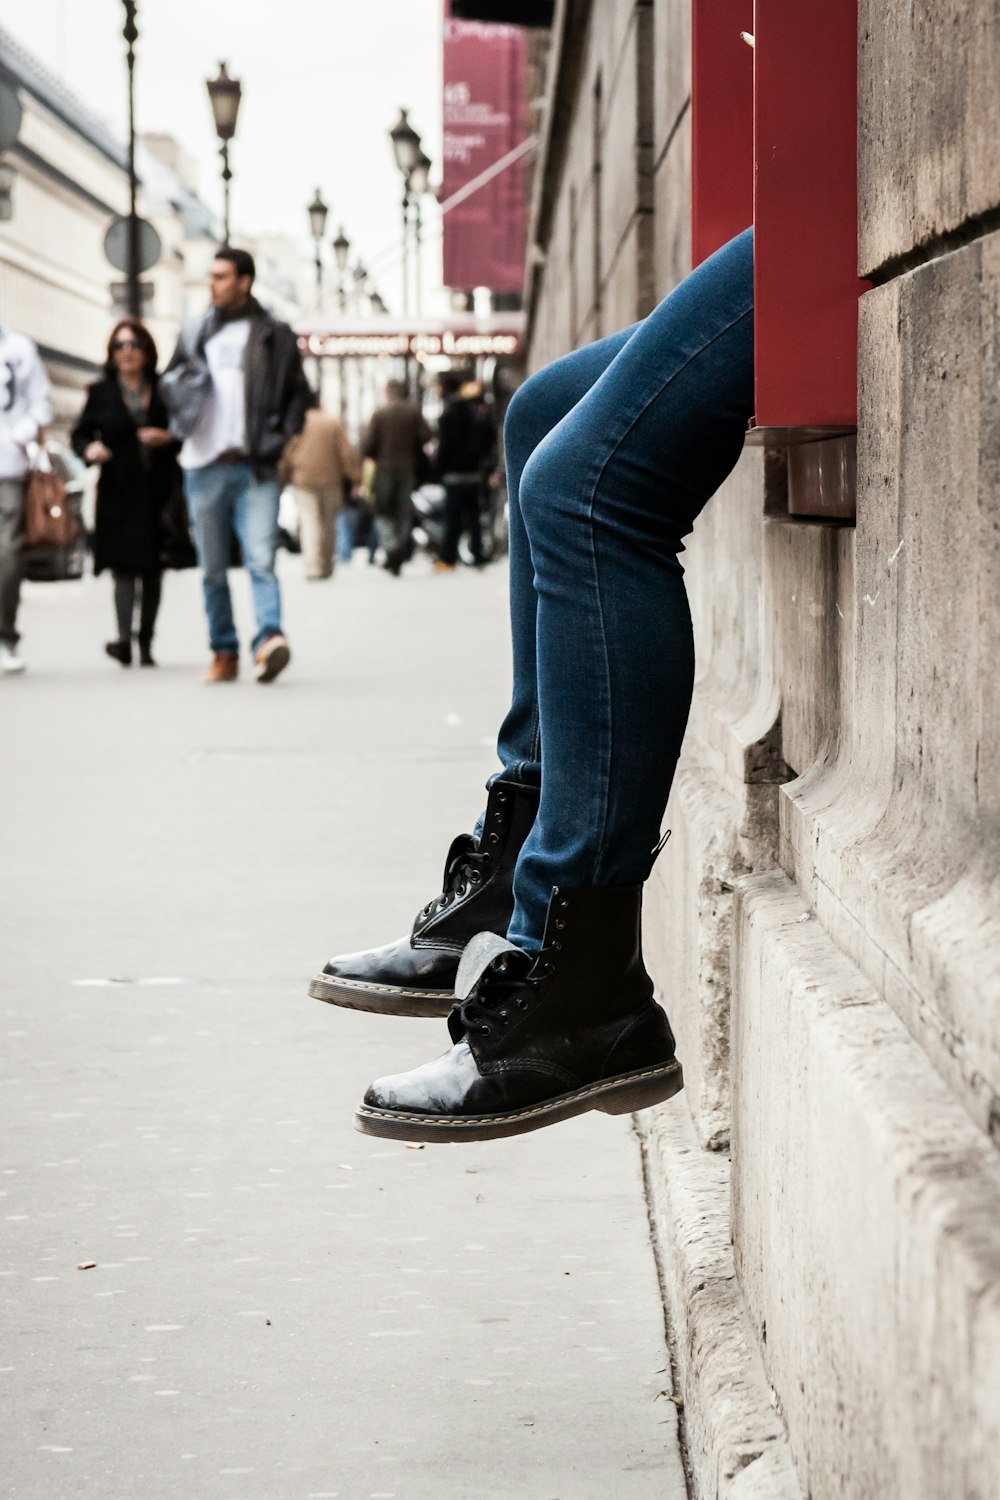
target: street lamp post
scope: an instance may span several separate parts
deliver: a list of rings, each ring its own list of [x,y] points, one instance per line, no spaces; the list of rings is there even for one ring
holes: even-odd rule
[[[402,305],[404,316],[409,312],[409,235],[410,177],[422,154],[420,137],[409,122],[407,110],[401,108],[399,120],[389,133],[395,156],[396,164],[403,178],[402,215],[402,281],[403,298]]]
[[[415,280],[415,310],[419,317],[422,311],[422,216],[421,201],[429,186],[429,176],[432,163],[429,157],[421,150],[407,178],[407,189],[414,206],[414,258]]]
[[[341,225],[332,245],[337,273],[337,300],[339,313],[343,316],[347,307],[347,297],[344,278],[348,266],[351,247],[351,243],[345,232]],[[345,357],[341,355],[338,367],[339,412],[341,422],[346,424],[348,403],[347,372]]]
[[[349,260],[351,244],[342,225],[333,244],[333,248],[337,273],[337,286],[338,308],[342,314],[346,308],[346,295],[344,285],[344,273],[347,268]]]
[[[207,86],[217,135],[221,143],[222,174],[224,201],[224,242],[228,244],[230,237],[230,183],[233,175],[229,165],[229,143],[235,135],[242,90],[240,82],[228,75],[226,62],[221,62],[218,78],[208,81]]]
[[[323,273],[323,266],[321,250],[329,209],[317,187],[314,199],[308,206],[308,212],[311,231],[314,242],[314,257],[316,280],[316,302],[317,310],[322,309]]]
[[[139,260],[139,226],[137,212],[137,181],[135,157],[136,140],[134,87],[135,45],[138,38],[136,15],[137,7],[136,0],[123,0],[125,12],[124,38],[127,44],[128,102],[128,157],[129,209],[127,225],[126,276],[126,305],[129,315],[138,318],[141,314],[141,298]]]

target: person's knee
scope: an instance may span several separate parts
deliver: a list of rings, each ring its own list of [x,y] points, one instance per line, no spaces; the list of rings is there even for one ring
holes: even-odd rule
[[[507,407],[504,422],[504,443],[506,453],[526,455],[532,452],[563,415],[566,405],[557,361],[532,375],[516,390]]]
[[[519,491],[520,509],[529,537],[536,535],[540,526],[554,523],[561,512],[565,510],[565,498],[572,495],[573,486],[565,483],[573,455],[566,451],[567,446],[557,434],[549,434],[532,450],[522,473]]]
[[[246,538],[243,546],[244,564],[252,579],[273,577],[276,551],[276,538],[259,535]]]

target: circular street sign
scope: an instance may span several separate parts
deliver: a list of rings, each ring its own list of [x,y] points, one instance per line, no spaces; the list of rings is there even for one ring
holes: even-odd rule
[[[128,246],[129,222],[127,217],[119,217],[113,220],[106,233],[104,241],[104,254],[114,268],[123,274],[128,274]],[[160,238],[154,226],[140,217],[137,221],[138,259],[137,272],[143,275],[159,262],[162,247]]]
[[[22,116],[22,107],[18,96],[8,84],[0,82],[0,150],[5,150],[17,142]]]

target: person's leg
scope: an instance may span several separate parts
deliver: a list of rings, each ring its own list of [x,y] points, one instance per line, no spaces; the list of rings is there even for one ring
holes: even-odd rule
[[[320,492],[320,551],[322,563],[322,576],[329,577],[333,574],[335,561],[335,532],[336,522],[341,503],[340,487],[327,485]]]
[[[352,505],[346,504],[337,516],[336,525],[336,555],[338,562],[347,563],[351,562],[353,554],[355,529],[355,509]]]
[[[452,1006],[459,960],[466,945],[479,931],[506,932],[513,909],[512,880],[517,859],[537,813],[540,772],[535,674],[535,601],[527,539],[518,508],[516,485],[531,451],[598,379],[629,337],[629,329],[565,357],[524,383],[508,408],[506,428],[511,544],[511,607],[514,665],[514,697],[499,738],[499,751],[503,769],[489,780],[486,808],[472,833],[460,833],[448,850],[441,894],[421,908],[407,937],[372,950],[334,956],[311,981],[309,994],[332,1004],[391,1014],[440,1016]]]
[[[691,623],[678,553],[697,515],[737,462],[753,407],[753,325],[752,236],[749,230],[696,269],[637,330],[594,387],[535,449],[520,477],[520,504],[530,546],[537,598],[537,679],[544,768],[539,816],[519,858],[510,940],[529,951],[541,945],[552,887],[636,886],[647,877],[686,724],[694,671]]]
[[[0,479],[0,643],[14,650],[19,639],[16,623],[19,604],[22,573],[21,545],[24,505],[24,481],[20,479]]]
[[[412,494],[415,487],[415,476],[411,471],[396,475],[394,498],[394,509],[396,529],[396,545],[401,561],[406,562],[412,557],[413,547],[412,539],[413,519]]]
[[[480,486],[478,481],[468,483],[462,486],[461,505],[461,530],[468,533],[473,562],[477,566],[482,566],[484,562],[480,501]]]
[[[139,630],[139,643],[143,665],[152,665],[151,650],[162,595],[162,572],[158,569],[144,571],[141,577],[141,596]]]
[[[497,753],[503,769],[497,775],[536,786],[542,779],[536,672],[536,599],[532,561],[520,505],[520,479],[528,459],[545,437],[590,390],[628,341],[634,329],[628,328],[560,358],[527,379],[514,393],[504,418],[504,446],[508,492],[509,528],[509,589],[513,668],[512,702],[498,732]]]
[[[130,573],[115,571],[113,575],[114,581],[114,600],[119,644],[129,645],[131,640],[134,616],[136,583],[135,576]]]
[[[218,654],[237,655],[239,647],[227,574],[229,564],[234,512],[234,465],[212,464],[201,468],[184,471],[185,490],[193,536],[202,573],[203,589],[211,649]]]
[[[484,518],[483,513],[483,491],[481,483],[477,482],[468,486],[467,511],[467,520],[473,563],[477,566],[483,566],[486,561],[483,533]]]
[[[313,488],[295,487],[293,493],[299,519],[299,534],[304,574],[307,579],[317,579],[323,577],[321,511],[320,493]]]
[[[381,546],[388,555],[393,551],[397,543],[395,514],[393,508],[395,491],[394,476],[383,468],[377,468],[374,476],[372,505],[373,517],[372,534],[370,538],[369,551],[370,559],[376,546]]]
[[[446,567],[453,567],[457,564],[462,525],[462,512],[460,486],[451,481],[444,484],[444,527],[439,561]]]
[[[280,491],[276,477],[257,478],[248,464],[232,466],[239,476],[235,512],[235,525],[243,553],[245,567],[249,575],[256,623],[256,633],[251,644],[254,652],[270,637],[282,634],[280,589],[275,571]]]
[[[696,515],[736,463],[753,406],[752,236],[748,231],[699,268],[637,330],[591,389],[534,449],[519,475],[519,499],[535,577],[538,708],[542,748],[541,802],[514,871],[515,907],[506,938],[485,931],[472,938],[456,971],[456,1007],[448,1016],[452,1050],[421,1068],[375,1081],[355,1116],[355,1126],[367,1134],[407,1140],[472,1140],[517,1134],[592,1109],[619,1114],[661,1102],[683,1086],[672,1033],[641,958],[640,903],[687,717],[693,674],[690,620],[677,555]]]

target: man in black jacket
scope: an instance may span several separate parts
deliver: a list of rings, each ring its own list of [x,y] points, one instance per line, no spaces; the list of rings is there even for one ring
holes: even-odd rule
[[[301,429],[312,398],[293,331],[264,310],[251,294],[256,268],[249,252],[224,246],[217,253],[209,271],[210,310],[194,325],[184,331],[159,387],[171,415],[171,431],[183,444],[180,455],[188,506],[200,562],[213,659],[204,679],[209,683],[232,681],[238,676],[239,648],[227,575],[233,529],[237,532],[250,581],[257,629],[252,643],[257,681],[271,682],[290,661],[290,648],[282,630],[280,594],[275,568],[279,495],[277,464],[287,441]]]
[[[478,568],[484,565],[481,506],[484,465],[495,444],[495,435],[488,414],[461,393],[462,377],[457,371],[446,371],[439,378],[439,385],[444,402],[438,425],[437,471],[445,491],[445,531],[437,571],[453,571],[457,562],[460,539],[464,531],[469,533],[473,562]]]

